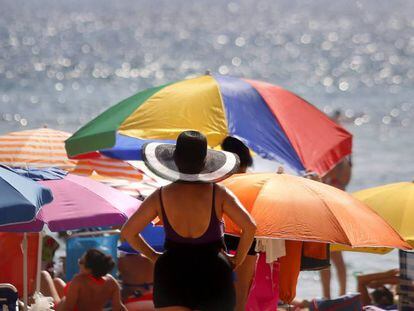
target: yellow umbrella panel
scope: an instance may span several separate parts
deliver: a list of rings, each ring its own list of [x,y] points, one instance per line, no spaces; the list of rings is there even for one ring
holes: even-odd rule
[[[414,182],[402,182],[400,183],[395,183],[356,192],[354,196],[369,206],[390,224],[410,245],[414,246]]]
[[[407,243],[414,247],[414,182],[400,182],[362,190],[354,193],[353,196],[367,205],[379,215],[399,233]],[[350,248],[340,245],[333,245],[330,250],[366,252],[372,253],[383,254],[391,251],[393,249],[387,248]]]

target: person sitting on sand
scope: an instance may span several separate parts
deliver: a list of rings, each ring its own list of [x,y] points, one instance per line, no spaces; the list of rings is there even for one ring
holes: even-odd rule
[[[46,296],[51,296],[54,300],[56,311],[71,311],[76,310],[95,311],[102,311],[109,301],[111,304],[111,310],[118,311],[122,311],[127,310],[121,301],[120,287],[117,281],[108,273],[114,268],[115,264],[111,256],[107,255],[96,249],[89,249],[79,260],[79,273],[67,284],[61,279],[52,279],[49,273],[45,271],[42,272],[42,277],[41,292]]]
[[[397,285],[399,282],[399,269],[393,269],[384,272],[358,275],[357,277],[358,283],[357,291],[361,294],[362,305],[374,305],[379,308],[387,310],[396,309],[396,306],[394,302],[394,293],[384,285]],[[368,288],[374,289],[370,294]]]
[[[122,281],[122,296],[124,301],[131,297],[140,297],[147,294],[152,293],[153,287],[153,278],[154,264],[146,257],[141,254],[125,254],[118,259],[118,267],[120,278]]]

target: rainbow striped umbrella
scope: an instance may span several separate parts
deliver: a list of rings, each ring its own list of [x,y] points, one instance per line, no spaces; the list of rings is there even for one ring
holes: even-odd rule
[[[66,132],[45,128],[26,130],[26,131],[13,132],[0,136],[0,163],[11,167],[30,168],[40,168],[55,167],[69,171],[79,175],[89,176],[95,172],[108,178],[112,178],[137,181],[142,179],[142,174],[136,169],[126,162],[96,154],[93,158],[76,160],[69,159],[66,153],[64,141],[72,135]]]
[[[297,172],[309,169],[321,174],[325,173],[344,157],[352,152],[352,135],[302,98],[280,87],[263,82],[224,76],[213,76],[207,75],[145,90],[124,100],[106,111],[84,126],[66,141],[66,149],[69,156],[74,157],[97,151],[110,157],[127,160],[139,160],[141,155],[139,151],[144,143],[155,140],[175,140],[179,133],[188,129],[195,129],[205,134],[211,147],[219,145],[226,136],[231,135],[237,137],[246,143],[250,149],[262,157],[279,161]]]

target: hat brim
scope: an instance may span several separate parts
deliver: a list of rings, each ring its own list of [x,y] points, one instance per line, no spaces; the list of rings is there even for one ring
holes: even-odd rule
[[[168,180],[173,181],[204,182],[218,182],[232,175],[238,170],[239,162],[237,155],[229,152],[219,151],[208,149],[203,169],[197,174],[187,174],[179,172],[174,160],[174,156],[175,144],[171,144],[152,142],[143,146],[142,153],[143,159],[145,164],[152,172],[161,177]]]

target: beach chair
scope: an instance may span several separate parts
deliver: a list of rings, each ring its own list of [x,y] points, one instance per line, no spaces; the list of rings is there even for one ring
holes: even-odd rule
[[[16,288],[16,287],[11,284],[7,283],[0,283],[0,309],[3,310],[15,311],[18,310],[17,301],[18,303],[18,292]]]
[[[404,311],[414,311],[414,252],[409,252],[400,250],[399,253],[400,275],[398,294],[399,294],[399,310]]]
[[[359,293],[352,293],[354,294],[349,294],[341,296],[335,299],[313,299],[310,304],[309,309],[311,311],[359,311],[363,309],[362,306],[361,298]]]
[[[79,270],[78,261],[87,250],[93,248],[97,249],[107,254],[111,255],[116,264],[115,268],[111,273],[115,278],[117,274],[117,246],[119,238],[119,230],[110,230],[106,231],[86,232],[75,234],[68,238],[66,244],[66,250],[67,254],[66,261],[66,280],[70,281]]]

